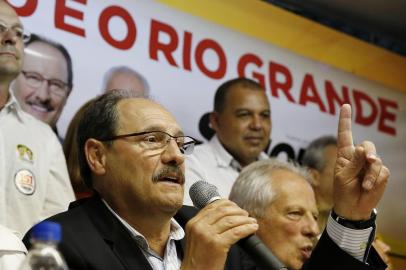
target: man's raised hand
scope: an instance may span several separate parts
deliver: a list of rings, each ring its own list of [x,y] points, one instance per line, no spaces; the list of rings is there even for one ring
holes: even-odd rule
[[[337,158],[334,175],[334,211],[340,216],[350,220],[368,220],[374,207],[375,208],[384,193],[385,187],[389,177],[389,169],[383,165],[381,160],[376,153],[375,145],[369,141],[365,141],[354,147],[351,126],[351,106],[345,103],[341,108],[339,117],[337,141]]]

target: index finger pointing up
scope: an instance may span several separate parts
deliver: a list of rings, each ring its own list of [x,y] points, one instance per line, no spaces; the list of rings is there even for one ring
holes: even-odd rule
[[[340,111],[338,127],[337,142],[337,146],[338,150],[337,152],[339,157],[343,156],[349,159],[351,158],[354,147],[353,142],[351,126],[351,107],[349,104],[345,104],[341,107]]]

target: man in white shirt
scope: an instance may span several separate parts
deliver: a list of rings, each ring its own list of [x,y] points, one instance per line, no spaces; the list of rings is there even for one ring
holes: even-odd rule
[[[24,33],[24,29],[15,11],[4,1],[0,1],[0,224],[17,231],[20,237],[35,223],[49,216],[66,210],[70,201],[75,199],[68,175],[66,165],[61,146],[57,138],[48,125],[41,122],[23,111],[10,90],[10,85],[12,81],[21,71],[24,53],[23,49],[24,43],[29,37]]]
[[[263,152],[269,144],[271,128],[270,107],[268,99],[264,90],[261,85],[254,81],[246,78],[237,78],[224,83],[217,89],[214,100],[214,110],[210,116],[210,121],[211,127],[215,130],[215,134],[209,142],[196,147],[194,153],[186,158],[186,177],[185,190],[188,191],[191,185],[198,180],[204,180],[217,186],[222,197],[228,197],[229,193],[234,182],[242,168],[257,160],[264,159],[268,156]],[[185,192],[184,204],[192,205],[188,192]]]

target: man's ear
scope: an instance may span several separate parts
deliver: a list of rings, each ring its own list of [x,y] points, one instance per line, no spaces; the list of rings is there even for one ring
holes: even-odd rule
[[[217,131],[219,126],[219,116],[217,112],[214,111],[210,113],[210,126],[213,130]]]
[[[85,144],[84,148],[87,161],[88,164],[92,172],[97,175],[102,175],[106,173],[106,157],[105,153],[106,147],[103,143],[95,139],[88,139]]]
[[[320,174],[318,170],[311,168],[308,170],[311,176],[311,185],[314,187],[318,187],[320,184]]]

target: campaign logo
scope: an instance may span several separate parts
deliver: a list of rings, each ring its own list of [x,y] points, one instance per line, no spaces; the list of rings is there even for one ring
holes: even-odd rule
[[[32,150],[26,146],[22,144],[18,144],[17,147],[17,155],[20,159],[28,161],[32,163],[34,158]]]
[[[20,192],[26,195],[31,195],[35,192],[36,186],[35,178],[32,172],[26,169],[21,169],[15,174],[14,181],[15,185]]]

